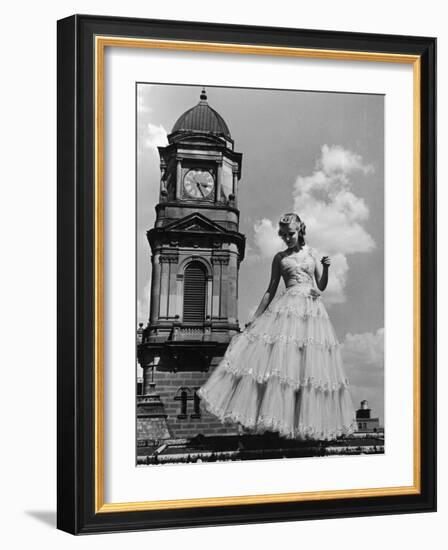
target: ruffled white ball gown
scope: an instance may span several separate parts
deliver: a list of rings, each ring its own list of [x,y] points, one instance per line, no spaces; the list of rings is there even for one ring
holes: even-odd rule
[[[280,269],[286,288],[250,326],[232,340],[222,360],[210,377],[198,392],[206,409],[224,422],[237,423],[255,433],[274,431],[287,438],[327,440],[352,433],[356,428],[354,409],[343,367],[339,344],[325,308],[319,296],[314,298],[310,292],[314,287],[314,272],[317,259],[313,250],[305,245],[299,252],[283,255],[280,261]]]

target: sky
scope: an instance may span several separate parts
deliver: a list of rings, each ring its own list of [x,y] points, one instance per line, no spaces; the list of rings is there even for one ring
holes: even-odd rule
[[[258,305],[268,285],[272,258],[277,251],[285,248],[277,236],[277,222],[282,213],[295,211],[306,224],[306,242],[321,255],[329,255],[332,261],[328,286],[322,297],[342,347],[344,365],[351,384],[352,394],[356,407],[363,398],[368,400],[374,416],[379,416],[382,423],[384,412],[384,95],[330,93],[314,91],[278,90],[206,87],[209,105],[225,119],[235,143],[235,150],[243,154],[242,175],[239,185],[240,232],[246,235],[246,256],[240,266],[239,289],[239,321],[242,326]],[[148,319],[151,270],[149,246],[145,232],[153,226],[160,181],[158,146],[167,144],[167,137],[179,116],[198,102],[202,87],[138,83],[137,91],[137,320],[146,324]]]

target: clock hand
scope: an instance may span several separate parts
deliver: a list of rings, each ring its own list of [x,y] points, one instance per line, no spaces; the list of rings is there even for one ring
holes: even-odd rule
[[[202,190],[201,185],[199,182],[196,182],[196,184],[199,189],[202,196],[202,197],[206,197],[205,196]]]

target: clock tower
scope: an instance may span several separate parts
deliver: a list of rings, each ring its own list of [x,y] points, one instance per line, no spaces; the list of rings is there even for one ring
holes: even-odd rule
[[[160,191],[154,227],[147,232],[151,253],[152,270],[149,321],[142,331],[138,348],[138,360],[143,369],[143,395],[139,397],[137,425],[140,440],[151,438],[144,428],[145,418],[144,400],[152,392],[163,402],[169,431],[174,438],[235,433],[235,427],[224,427],[202,408],[196,391],[206,380],[223,355],[230,340],[239,330],[237,315],[239,264],[244,259],[245,237],[239,231],[238,188],[241,176],[242,154],[234,151],[234,143],[225,120],[208,104],[206,92],[202,90],[198,104],[185,112],[175,123],[168,137],[168,146],[159,147],[160,163]]]

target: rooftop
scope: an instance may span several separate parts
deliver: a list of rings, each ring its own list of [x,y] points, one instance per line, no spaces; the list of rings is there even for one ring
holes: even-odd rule
[[[224,120],[218,112],[211,108],[207,101],[207,96],[204,88],[201,93],[199,103],[182,114],[173,126],[172,133],[183,132],[187,133],[196,132],[205,133],[211,133],[224,138],[227,140],[232,140],[229,128]]]

